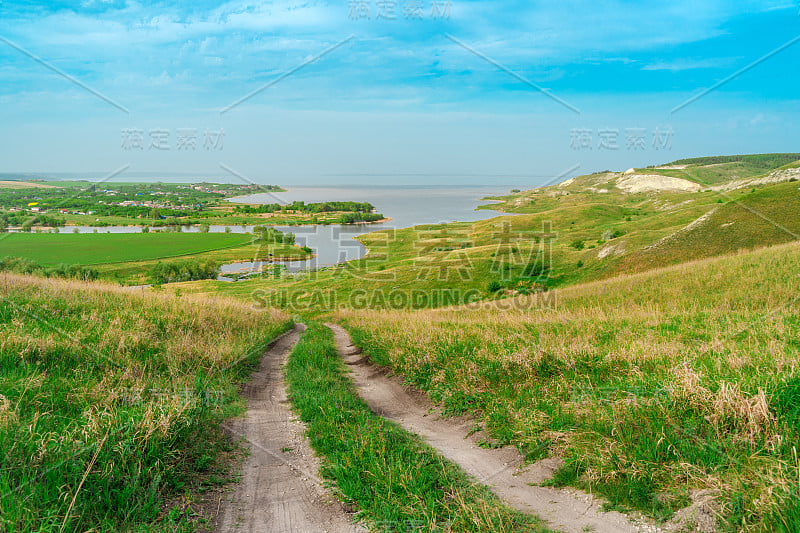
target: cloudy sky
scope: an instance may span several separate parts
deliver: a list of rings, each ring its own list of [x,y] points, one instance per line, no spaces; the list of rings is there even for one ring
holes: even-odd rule
[[[37,3],[2,0],[0,11],[0,172],[105,174],[124,167],[123,177],[160,174],[239,175],[266,183],[457,183],[536,186],[559,176],[661,163],[693,155],[799,151],[796,126],[800,117],[800,19],[797,2],[688,0],[657,1],[411,0],[228,2],[140,2],[105,0]]]

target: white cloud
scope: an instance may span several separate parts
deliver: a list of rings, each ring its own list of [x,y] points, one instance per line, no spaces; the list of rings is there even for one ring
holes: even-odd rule
[[[675,72],[680,71],[696,69],[725,68],[729,68],[735,64],[737,60],[733,58],[714,58],[698,59],[681,58],[669,61],[665,61],[644,65],[641,70],[654,71],[666,70]]]

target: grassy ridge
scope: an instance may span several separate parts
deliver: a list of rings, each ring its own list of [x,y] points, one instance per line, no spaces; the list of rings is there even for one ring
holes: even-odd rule
[[[757,154],[726,156],[712,156],[678,160],[666,166],[685,166],[685,168],[665,169],[652,168],[642,169],[643,172],[652,173],[687,179],[705,185],[712,185],[735,179],[751,178],[767,174],[770,171],[798,161],[800,157],[800,153],[774,153],[772,154]]]
[[[394,424],[374,415],[356,393],[346,373],[345,365],[338,354],[330,328],[312,322],[291,354],[286,369],[290,395],[294,408],[308,427],[308,434],[312,447],[323,456],[322,475],[334,483],[344,499],[357,505],[361,516],[373,525],[375,531],[523,531],[542,532],[547,531],[538,520],[506,508],[485,488],[472,484],[466,475],[413,436]]]
[[[525,298],[492,304],[487,307],[408,312],[341,311],[341,315],[358,343],[375,362],[392,368],[454,412],[469,410],[481,416],[487,430],[501,443],[516,445],[531,461],[551,454],[565,457],[566,465],[555,481],[601,492],[617,509],[637,509],[664,519],[688,503],[691,489],[711,490],[728,530],[796,530],[800,527],[799,466],[795,449],[800,448],[800,374],[798,370],[800,327],[800,245],[792,244],[559,290],[557,311],[525,307]]]
[[[690,165],[703,166],[739,162],[744,163],[755,169],[763,171],[779,167],[800,160],[800,153],[771,153],[767,154],[754,154],[723,156],[710,156],[677,160],[668,165]]]
[[[690,258],[696,259],[796,240],[800,234],[800,193],[797,182],[788,182],[754,190],[733,201],[725,201],[714,208],[690,231],[680,230],[643,249],[636,250],[620,259],[616,268],[620,271],[631,272],[683,262]]]
[[[0,481],[0,531],[173,530],[182,523],[174,511],[161,515],[166,496],[182,495],[196,475],[213,469],[222,441],[215,429],[218,421],[242,408],[235,384],[243,379],[260,356],[265,343],[289,327],[288,319],[231,302],[173,298],[163,295],[138,296],[109,286],[4,275],[0,278]]]

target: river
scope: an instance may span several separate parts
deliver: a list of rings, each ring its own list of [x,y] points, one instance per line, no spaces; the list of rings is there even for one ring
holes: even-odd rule
[[[235,203],[289,203],[302,200],[307,203],[330,201],[355,201],[372,203],[379,212],[392,219],[388,222],[364,224],[317,226],[273,226],[279,230],[295,233],[297,245],[311,247],[317,256],[307,261],[284,262],[290,272],[327,266],[363,257],[366,252],[366,248],[353,238],[363,234],[386,229],[405,228],[417,225],[459,221],[476,221],[498,216],[502,213],[489,210],[475,210],[483,202],[480,198],[509,193],[507,188],[438,187],[371,186],[361,187],[316,187],[300,186],[283,193],[262,193],[229,199]],[[221,270],[223,274],[245,269],[251,269],[260,267],[248,262],[225,266]]]
[[[355,201],[372,203],[379,212],[392,219],[388,222],[364,224],[318,226],[272,226],[281,231],[295,233],[297,245],[313,248],[315,258],[305,261],[275,262],[285,265],[290,272],[328,266],[363,257],[366,252],[366,248],[354,238],[360,235],[384,229],[405,228],[417,225],[459,221],[476,221],[502,215],[492,210],[475,210],[478,205],[488,203],[480,199],[489,196],[508,194],[508,188],[435,186],[426,187],[394,186],[329,186],[323,187],[297,186],[284,193],[261,193],[228,199],[234,203],[288,203],[301,200],[307,203],[330,201]],[[80,226],[58,227],[59,233],[107,233],[128,233],[141,232],[141,226],[112,226],[102,227]],[[220,270],[222,279],[228,280],[227,274],[255,271],[271,263],[239,262],[223,265]],[[254,227],[249,225],[211,225],[209,232],[223,232],[250,233]],[[199,226],[183,226],[182,232],[199,232]]]

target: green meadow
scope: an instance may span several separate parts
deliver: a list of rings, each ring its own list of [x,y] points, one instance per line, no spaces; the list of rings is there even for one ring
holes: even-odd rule
[[[118,287],[4,274],[0,278],[0,522],[0,531],[194,531],[202,517],[196,515],[199,496],[229,479],[229,466],[224,459],[232,448],[217,424],[242,410],[237,387],[258,362],[267,343],[291,325],[285,316],[220,299],[175,298],[164,294],[135,294]]]
[[[605,497],[608,508],[641,512],[664,521],[689,504],[696,491],[708,491],[715,499],[723,531],[797,531],[800,526],[800,465],[797,458],[800,432],[800,243],[793,243],[555,290],[553,305],[544,308],[534,296],[441,309],[417,311],[341,310],[338,315],[373,362],[399,374],[453,414],[472,413],[498,445],[515,445],[530,462],[553,455],[565,460],[551,484],[575,486]]]
[[[499,196],[491,208],[514,216],[373,232],[358,238],[370,250],[366,258],[313,272],[276,271],[233,284],[209,280],[165,284],[166,290],[142,291],[138,298],[109,286],[4,275],[0,303],[0,395],[0,446],[11,451],[0,465],[0,486],[21,487],[13,497],[0,497],[5,529],[86,529],[191,528],[197,518],[158,510],[168,498],[191,499],[225,469],[217,461],[226,447],[213,428],[240,407],[234,388],[247,374],[264,342],[289,326],[289,320],[271,307],[302,316],[310,325],[285,367],[291,401],[322,461],[322,474],[368,524],[411,521],[433,531],[444,525],[460,531],[540,530],[541,522],[511,511],[415,437],[371,412],[355,393],[328,330],[312,319],[341,321],[374,365],[398,375],[453,416],[474,416],[490,447],[515,446],[528,462],[558,456],[563,464],[548,485],[579,488],[603,498],[605,508],[645,515],[665,524],[701,497],[707,498],[719,531],[800,531],[800,265],[800,191],[795,153],[700,158],[625,172],[598,172],[552,186]],[[156,263],[187,258],[217,262],[258,257],[306,257],[310,252],[287,243],[253,241],[253,235],[157,233],[117,234],[0,234],[0,256],[18,256],[49,265],[93,264],[102,276],[141,280]],[[189,398],[206,398],[210,391],[222,391],[223,403],[214,407],[151,394],[132,403],[126,391],[190,390]]]
[[[63,263],[71,264],[94,265],[152,260],[199,254],[247,245],[254,237],[248,234],[220,233],[172,233],[111,233],[83,234],[11,233],[0,236],[0,256],[18,257],[33,260],[43,264],[52,265]]]

